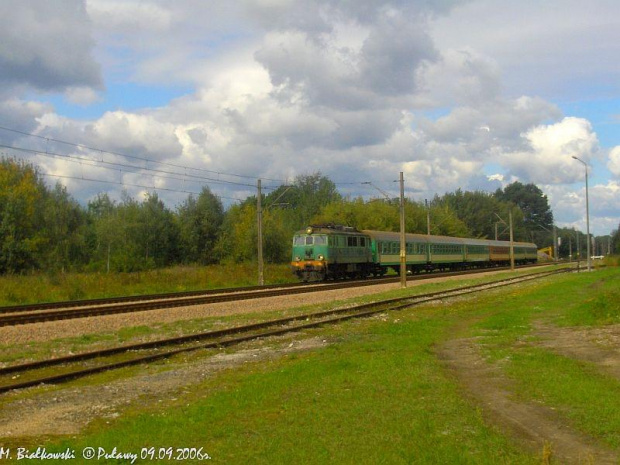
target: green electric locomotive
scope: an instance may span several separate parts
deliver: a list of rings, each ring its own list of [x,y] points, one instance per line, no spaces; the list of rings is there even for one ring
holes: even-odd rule
[[[320,225],[318,226],[309,226],[306,230],[295,235],[293,241],[292,264],[294,273],[303,281],[323,280],[329,278],[361,277],[367,276],[373,271],[373,258],[370,246],[370,240],[369,236],[351,227],[331,225]]]

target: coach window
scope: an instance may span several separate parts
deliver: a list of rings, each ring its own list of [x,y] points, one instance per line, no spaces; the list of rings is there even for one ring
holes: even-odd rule
[[[360,247],[366,247],[366,238],[362,237],[358,238],[360,239]]]

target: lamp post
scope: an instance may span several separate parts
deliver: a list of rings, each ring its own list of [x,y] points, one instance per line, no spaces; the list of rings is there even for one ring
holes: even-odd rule
[[[588,164],[576,156],[572,156],[572,158],[580,162],[584,165],[585,169],[585,176],[586,198],[586,222],[587,230],[586,234],[587,244],[587,270],[591,272],[591,246],[590,239],[589,218],[589,214],[588,179]]]

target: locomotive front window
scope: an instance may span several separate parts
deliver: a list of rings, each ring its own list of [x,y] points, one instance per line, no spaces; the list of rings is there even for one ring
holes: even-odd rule
[[[314,236],[314,244],[317,245],[326,245],[327,243],[327,236]]]
[[[303,236],[295,236],[294,239],[294,245],[297,246],[301,246],[305,245],[305,237]]]

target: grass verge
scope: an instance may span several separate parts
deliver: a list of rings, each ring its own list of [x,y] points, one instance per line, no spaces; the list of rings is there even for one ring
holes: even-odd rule
[[[128,273],[91,273],[43,274],[12,276],[0,276],[0,306],[59,301],[102,298],[119,296],[136,295],[248,286],[257,285],[257,266],[252,264],[232,264],[230,265],[214,265],[202,267],[194,266],[175,267],[144,272]],[[277,284],[296,281],[288,265],[265,265],[265,279],[267,284]]]

